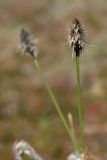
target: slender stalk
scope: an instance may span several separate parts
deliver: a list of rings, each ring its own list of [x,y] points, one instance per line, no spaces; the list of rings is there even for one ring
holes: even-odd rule
[[[76,67],[77,81],[77,104],[79,116],[80,126],[81,142],[81,147],[84,147],[84,134],[83,121],[83,113],[82,108],[80,102],[80,67],[79,60],[79,56],[76,56]]]
[[[52,101],[60,117],[61,121],[62,121],[65,128],[68,133],[69,136],[72,141],[74,146],[77,152],[78,151],[79,153],[79,147],[74,133],[69,127],[63,114],[58,103],[57,102],[57,101],[49,85],[47,80],[44,75],[39,64],[37,60],[34,60],[34,65],[35,63],[36,68],[42,79],[43,80],[47,90]]]

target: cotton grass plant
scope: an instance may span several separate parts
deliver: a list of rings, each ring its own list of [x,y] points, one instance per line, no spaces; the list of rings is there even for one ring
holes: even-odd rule
[[[50,97],[56,109],[63,124],[70,138],[71,139],[76,150],[79,151],[79,147],[74,133],[73,130],[71,130],[67,122],[67,121],[64,116],[63,111],[62,113],[61,108],[58,103],[56,99],[52,90],[51,89],[47,79],[46,78],[42,70],[38,60],[38,54],[37,43],[35,43],[35,40],[32,35],[27,29],[23,28],[22,28],[20,32],[20,43],[21,41],[20,45],[21,45],[20,47],[23,53],[24,51],[25,55],[26,53],[30,55],[32,55],[30,56],[34,59],[33,60],[35,67],[44,83]]]
[[[68,40],[68,45],[71,49],[72,48],[73,53],[72,55],[76,54],[75,55],[76,59],[76,71],[77,87],[77,105],[79,117],[80,127],[80,135],[81,143],[80,141],[81,148],[82,150],[85,144],[84,143],[84,133],[83,118],[83,111],[80,100],[80,54],[82,54],[84,47],[86,43],[84,31],[83,27],[78,19],[75,18],[72,24],[69,29]]]
[[[27,53],[28,54],[32,57],[35,68],[38,72],[40,76],[43,81],[45,86],[57,112],[72,142],[74,146],[74,149],[78,156],[82,154],[81,153],[83,154],[85,144],[84,143],[84,136],[83,117],[83,111],[80,100],[80,56],[84,48],[85,44],[85,40],[84,31],[80,22],[78,19],[74,19],[73,23],[72,24],[69,29],[68,39],[68,43],[67,41],[69,47],[72,48],[73,54],[76,58],[76,68],[77,86],[77,106],[79,118],[80,128],[80,140],[76,137],[74,127],[72,113],[68,114],[68,120],[65,118],[60,106],[58,103],[52,90],[45,75],[44,76],[44,72],[41,67],[38,60],[38,54],[37,39],[35,39],[31,33],[25,28],[22,28],[20,32],[20,44],[21,52]],[[82,159],[85,160],[86,160],[86,158]],[[74,159],[77,160],[77,159],[78,158]],[[67,122],[69,121],[69,123]],[[81,160],[81,158],[79,159]]]

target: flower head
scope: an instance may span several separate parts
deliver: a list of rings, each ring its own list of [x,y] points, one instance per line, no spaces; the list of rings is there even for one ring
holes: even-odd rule
[[[72,24],[69,29],[68,39],[68,43],[69,47],[72,47],[74,52],[76,53],[76,57],[77,56],[81,55],[79,54],[82,53],[85,43],[85,37],[84,30],[79,20],[75,18]]]
[[[27,30],[28,29],[22,28],[20,32],[20,42],[21,48],[24,53],[26,53],[30,54],[33,58],[34,59],[36,59],[38,54],[37,43],[37,38],[36,40],[32,37],[31,33]]]

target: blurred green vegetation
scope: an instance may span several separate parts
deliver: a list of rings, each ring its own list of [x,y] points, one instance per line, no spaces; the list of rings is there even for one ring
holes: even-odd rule
[[[76,96],[75,61],[75,57],[73,61],[71,56],[72,50],[66,46],[66,36],[68,27],[72,20],[76,17],[82,21],[85,27],[87,39],[87,46],[84,52],[81,56],[81,97],[85,115],[85,128],[87,145],[91,153],[96,155],[105,160],[107,159],[106,149],[107,147],[107,136],[106,138],[107,130],[107,115],[106,111],[107,103],[107,61],[106,63],[107,55],[107,35],[106,37],[107,29],[107,1],[105,0],[60,0],[44,0],[40,1],[34,0],[1,0],[0,3],[0,79],[0,159],[5,160],[13,159],[12,150],[12,145],[15,140],[24,139],[28,141],[45,159],[66,159],[67,155],[74,149],[65,130],[48,95],[43,83],[35,69],[31,57],[17,53],[17,49],[19,44],[19,29],[24,26],[26,26],[31,30],[33,34],[39,38],[39,42],[38,46],[39,50],[39,61],[59,102],[66,117],[67,117],[68,112],[72,112],[74,116],[75,126],[77,134],[79,137],[78,128],[78,116],[76,108]]]

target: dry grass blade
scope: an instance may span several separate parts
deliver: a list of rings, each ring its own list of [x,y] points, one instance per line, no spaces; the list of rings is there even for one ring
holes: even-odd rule
[[[15,142],[13,145],[13,151],[15,159],[16,160],[23,160],[23,156],[24,154],[28,155],[31,159],[32,160],[45,160],[30,146],[26,141],[22,140],[18,142]]]

